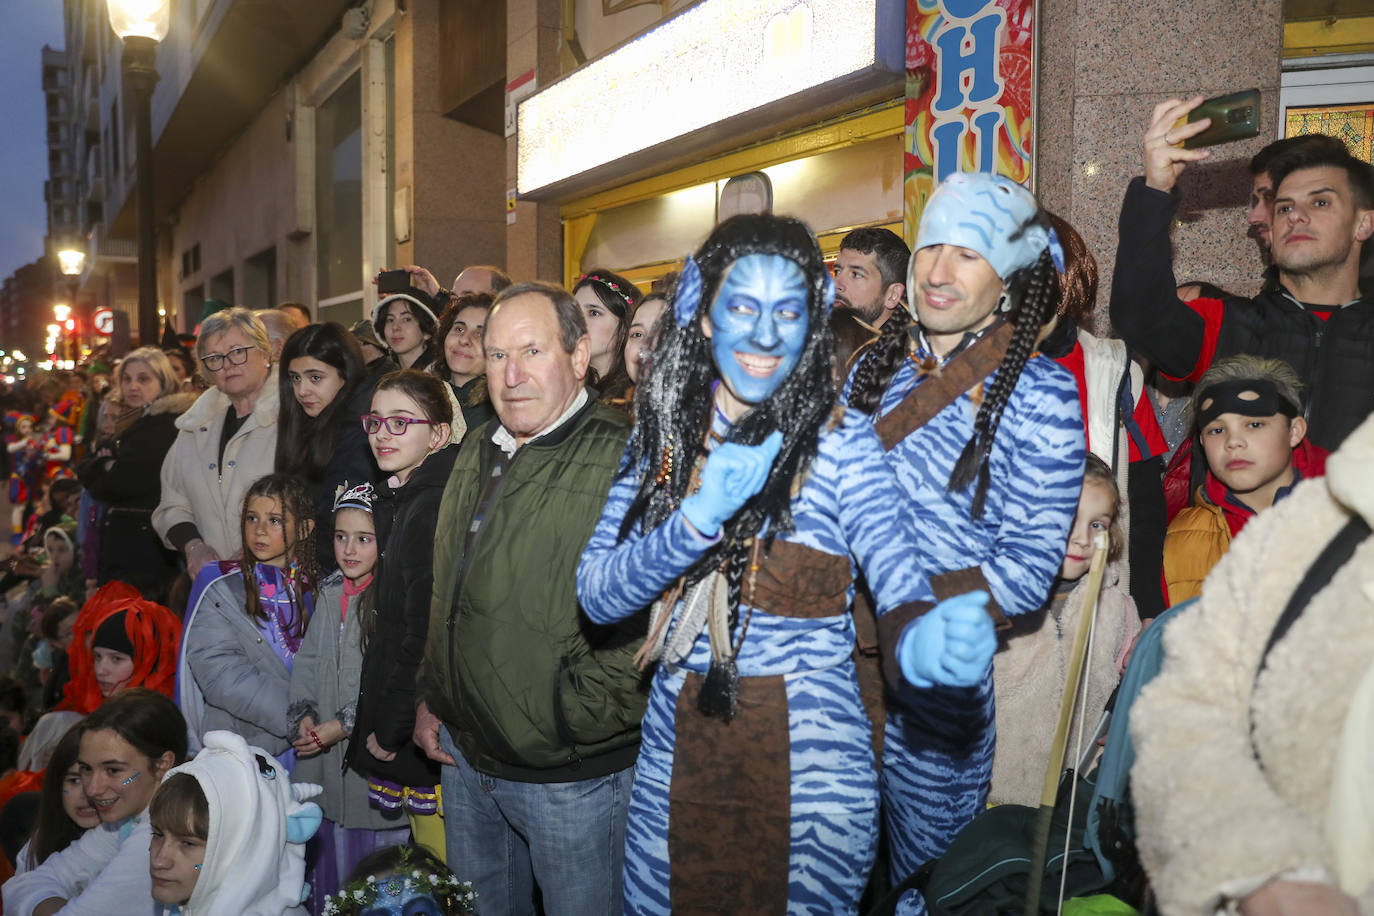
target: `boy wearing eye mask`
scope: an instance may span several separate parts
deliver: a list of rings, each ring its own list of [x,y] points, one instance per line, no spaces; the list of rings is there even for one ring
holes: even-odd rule
[[[1176,515],[1165,535],[1163,571],[1167,601],[1171,606],[1201,594],[1203,580],[1229,548],[1231,542],[1248,520],[1287,495],[1303,477],[1322,474],[1324,453],[1306,441],[1307,423],[1302,414],[1298,377],[1292,368],[1281,360],[1244,355],[1219,360],[1199,381],[1190,403],[1195,429],[1208,463],[1207,481],[1194,492],[1192,505]]]

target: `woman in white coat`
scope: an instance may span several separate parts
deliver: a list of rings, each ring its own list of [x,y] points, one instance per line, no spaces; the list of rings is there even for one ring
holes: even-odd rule
[[[176,423],[179,433],[161,468],[162,499],[152,517],[153,525],[168,547],[183,552],[192,579],[209,562],[231,559],[241,547],[240,517],[244,493],[255,480],[273,471],[279,403],[270,342],[265,327],[249,310],[235,307],[215,313],[204,322],[196,345],[204,376],[213,384]]]

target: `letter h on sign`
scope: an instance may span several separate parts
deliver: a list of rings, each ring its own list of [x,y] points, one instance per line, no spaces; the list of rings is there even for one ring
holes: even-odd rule
[[[969,124],[963,110],[973,109],[976,171],[993,173],[996,148],[996,133],[1004,119],[1002,107],[998,104],[1005,86],[998,71],[999,40],[1005,21],[1005,12],[991,0],[941,0],[940,6],[946,20],[933,39],[937,60],[938,92],[932,107],[935,123],[931,132],[935,155],[935,178],[937,182],[959,170],[960,153]]]

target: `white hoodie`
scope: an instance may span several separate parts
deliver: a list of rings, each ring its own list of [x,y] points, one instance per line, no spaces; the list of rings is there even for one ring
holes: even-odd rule
[[[317,830],[321,816],[317,805],[303,801],[321,792],[318,786],[302,783],[293,786],[285,769],[267,752],[248,745],[241,736],[224,730],[206,733],[204,747],[193,760],[168,772],[192,775],[201,786],[209,806],[209,828],[204,863],[193,894],[181,912],[185,916],[305,916],[302,902],[305,876],[304,843]]]

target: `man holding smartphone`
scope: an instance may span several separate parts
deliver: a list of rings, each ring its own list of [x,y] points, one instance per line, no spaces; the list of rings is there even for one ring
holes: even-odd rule
[[[1374,233],[1374,169],[1343,150],[1324,144],[1306,144],[1281,153],[1268,166],[1275,185],[1271,237],[1277,280],[1254,297],[1199,298],[1186,303],[1177,298],[1173,273],[1170,229],[1180,199],[1174,184],[1187,164],[1210,157],[1210,150],[1183,148],[1183,142],[1209,128],[1208,118],[1184,124],[1183,119],[1204,101],[1197,97],[1187,101],[1174,99],[1158,104],[1144,136],[1145,174],[1132,180],[1123,203],[1110,309],[1113,326],[1126,342],[1171,376],[1196,382],[1217,358],[1244,353],[1280,358],[1291,364],[1303,381],[1309,436],[1315,444],[1332,451],[1374,408],[1374,301],[1360,297],[1358,278],[1362,250]]]

